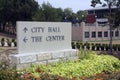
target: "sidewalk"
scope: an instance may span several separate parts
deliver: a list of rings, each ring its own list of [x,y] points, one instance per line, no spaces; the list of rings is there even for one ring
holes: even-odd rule
[[[15,35],[11,35],[2,33],[0,33],[0,39],[3,38],[12,38],[10,39],[15,38],[17,37]]]

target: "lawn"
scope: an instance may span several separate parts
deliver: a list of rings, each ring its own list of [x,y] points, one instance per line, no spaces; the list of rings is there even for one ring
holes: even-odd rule
[[[110,41],[109,40],[106,40],[102,41],[90,41],[90,43],[98,43],[105,44],[109,44]],[[113,39],[112,44],[120,44],[120,40],[114,40]]]

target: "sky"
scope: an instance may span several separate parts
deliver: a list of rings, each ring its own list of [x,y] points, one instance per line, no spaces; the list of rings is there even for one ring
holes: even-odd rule
[[[73,12],[75,12],[75,13],[80,10],[83,10],[93,8],[89,5],[91,5],[91,0],[37,0],[35,1],[39,1],[37,2],[41,5],[44,1],[45,3],[49,2],[53,7],[58,8],[62,8],[63,9],[68,8],[72,8]]]

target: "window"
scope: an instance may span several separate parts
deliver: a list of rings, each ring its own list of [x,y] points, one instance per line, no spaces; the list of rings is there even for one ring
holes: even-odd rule
[[[85,38],[89,38],[89,32],[85,32]]]
[[[92,32],[92,38],[95,38],[96,36],[96,32]]]
[[[119,35],[119,31],[115,31],[115,37],[118,37]]]
[[[108,31],[105,31],[104,33],[104,37],[108,37]]]
[[[102,37],[102,31],[99,31],[98,34],[98,38]]]

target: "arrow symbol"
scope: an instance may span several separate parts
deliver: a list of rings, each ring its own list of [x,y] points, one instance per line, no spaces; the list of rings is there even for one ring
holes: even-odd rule
[[[25,37],[24,37],[23,41],[26,43],[28,39]]]
[[[25,27],[23,30],[25,33],[29,30]]]

